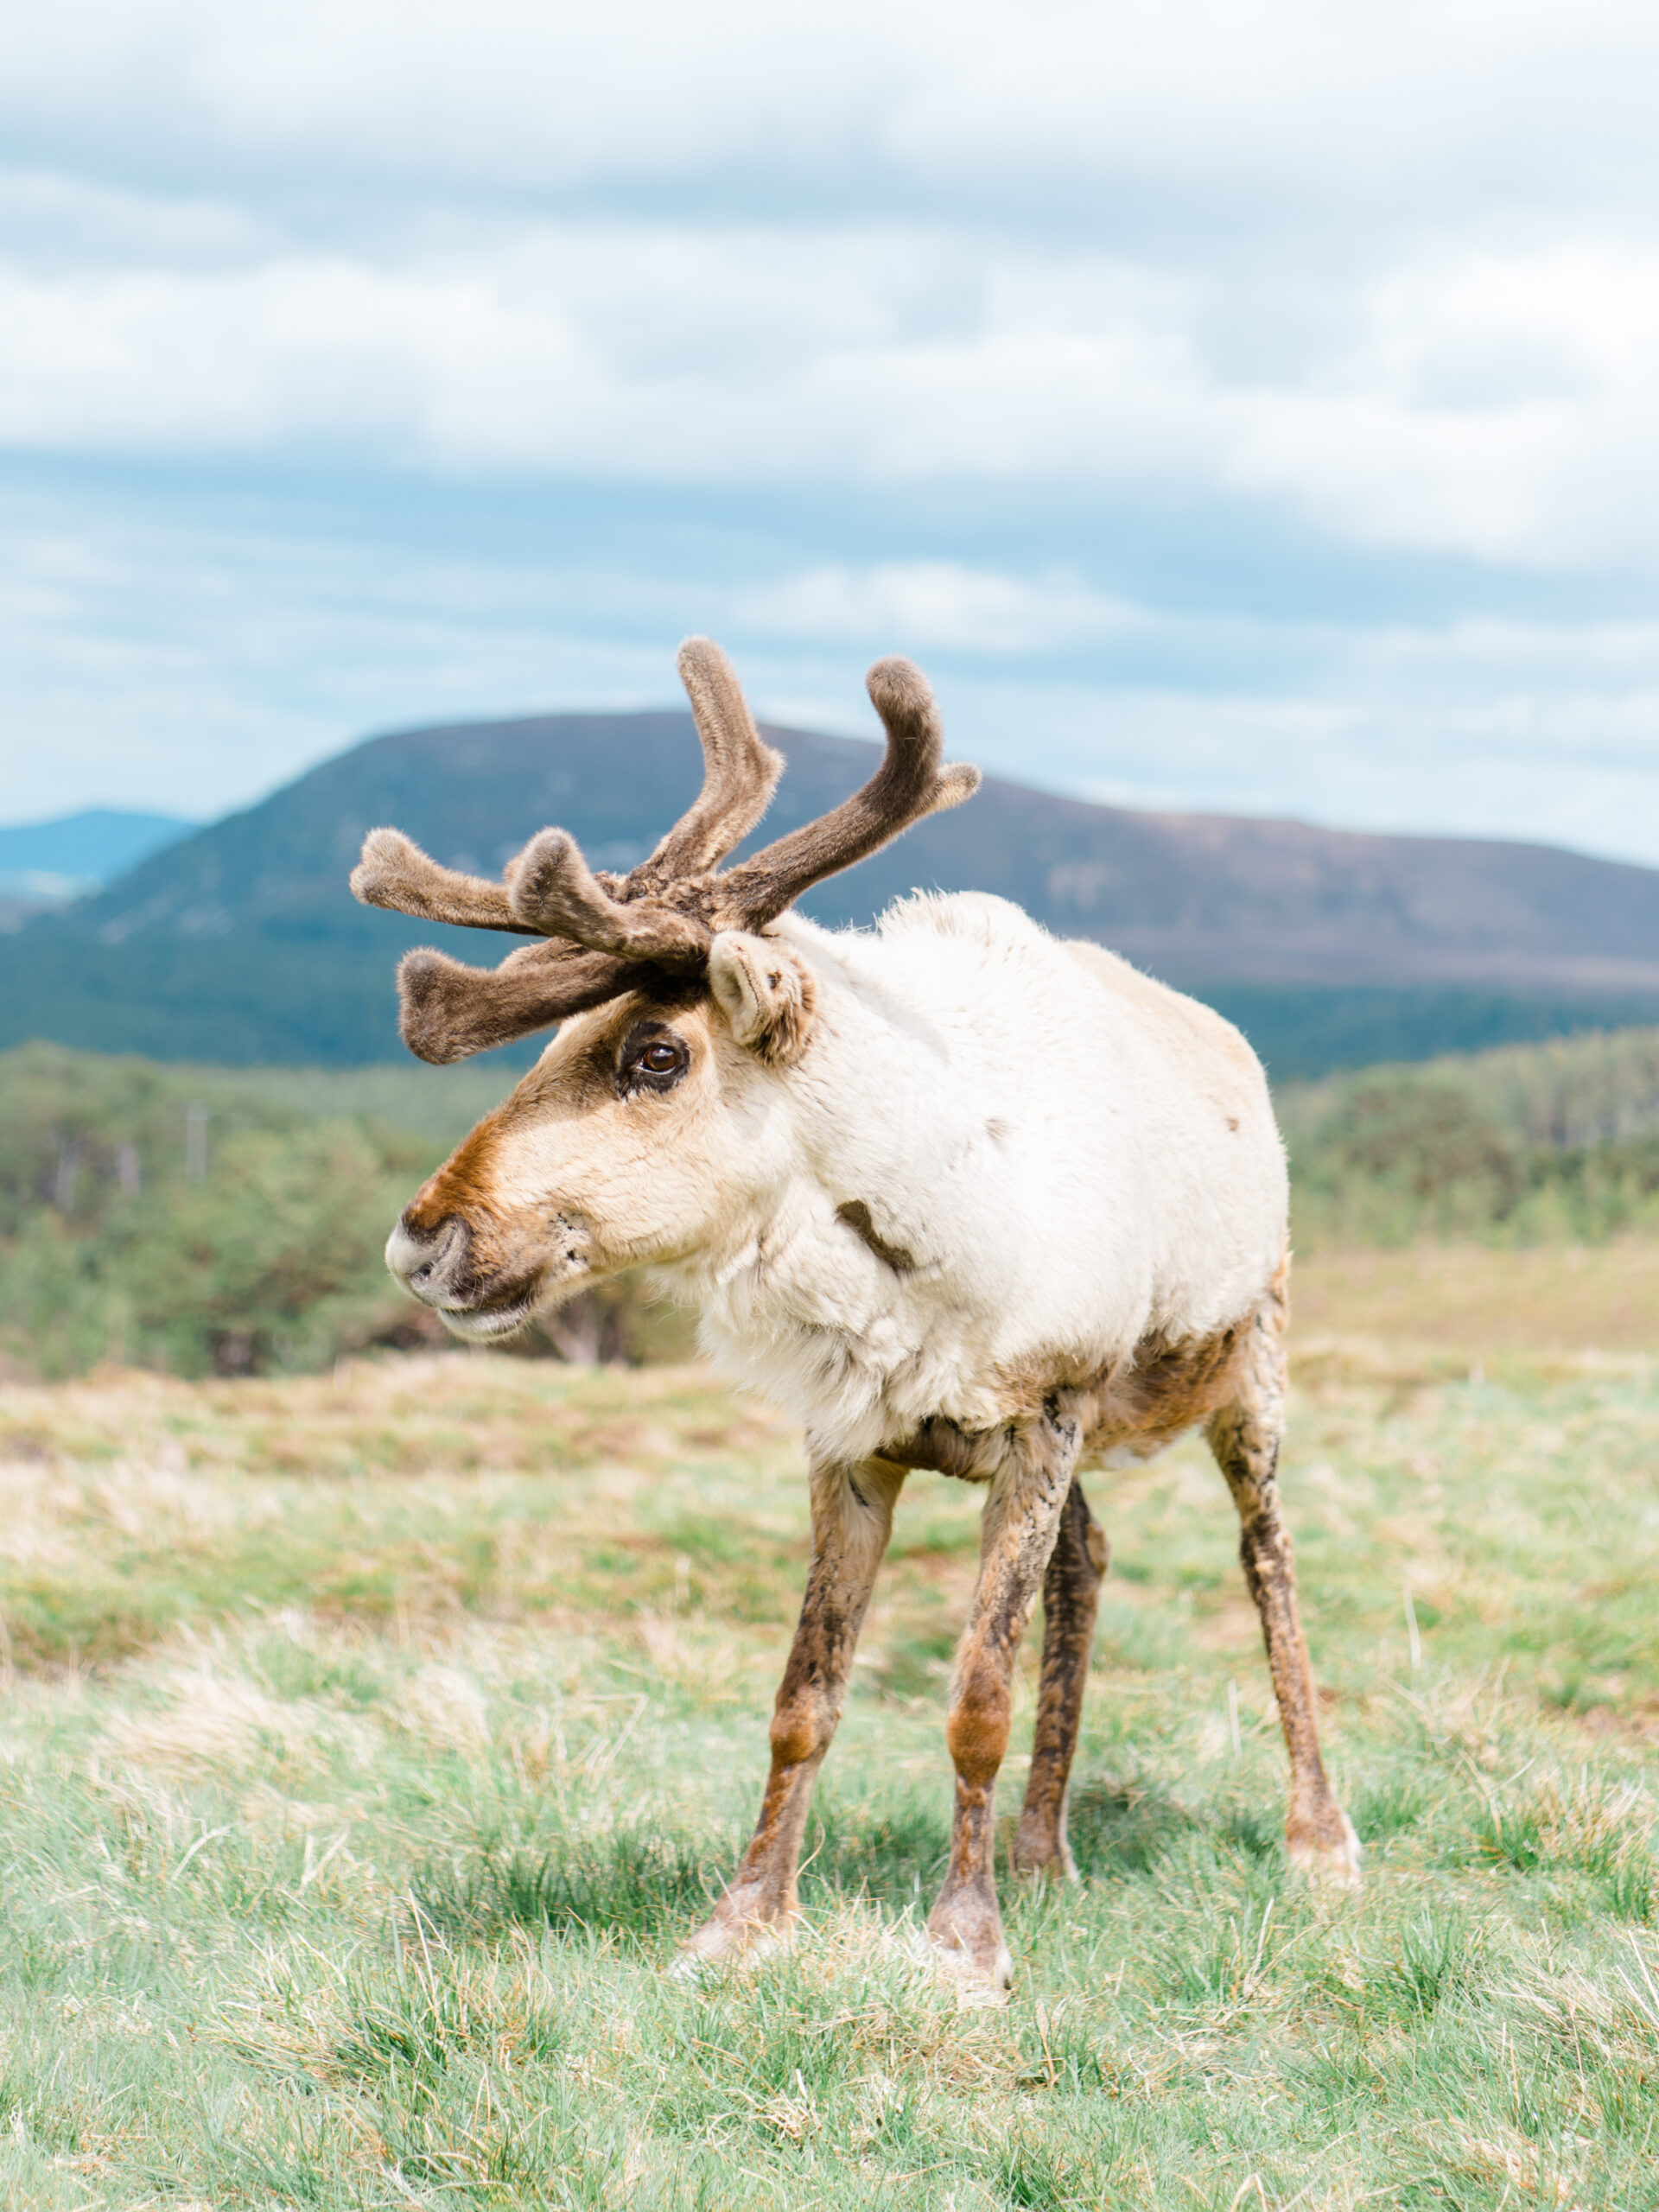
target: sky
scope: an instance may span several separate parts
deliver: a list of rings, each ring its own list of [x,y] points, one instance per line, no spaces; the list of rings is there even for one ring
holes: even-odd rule
[[[760,712],[789,722],[874,734],[861,677],[877,654],[908,652],[934,677],[957,753],[1046,787],[1128,804],[1547,841],[1659,863],[1659,10],[1609,0],[1388,0],[796,5],[543,0],[76,0],[57,10],[0,3],[0,822],[113,804],[207,818],[252,800],[367,732],[459,717],[671,702],[677,639],[702,629],[728,645]]]

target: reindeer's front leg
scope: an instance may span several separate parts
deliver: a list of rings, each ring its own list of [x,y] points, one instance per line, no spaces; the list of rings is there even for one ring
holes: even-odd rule
[[[1061,1395],[1050,1401],[1039,1423],[1014,1431],[983,1512],[981,1567],[969,1624],[957,1656],[946,1738],[956,1770],[956,1800],[950,1861],[944,1888],[929,1920],[930,1939],[949,1964],[970,1981],[1001,1993],[1013,1980],[995,1885],[993,1819],[995,1780],[1009,1742],[1014,1661],[1050,1560],[1083,1440],[1083,1429]]]
[[[684,1947],[682,1963],[721,1960],[761,1941],[785,1936],[798,1911],[796,1880],[801,1843],[814,1783],[838,1724],[859,1633],[891,1529],[893,1513],[906,1471],[883,1461],[815,1464],[811,1472],[813,1555],[799,1622],[771,1724],[772,1765],[757,1826],[745,1858],[711,1916]]]

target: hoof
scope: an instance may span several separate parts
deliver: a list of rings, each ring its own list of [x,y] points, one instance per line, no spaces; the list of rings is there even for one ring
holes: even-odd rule
[[[917,1930],[911,1940],[913,1955],[934,1976],[954,1990],[959,2007],[964,2010],[1000,2009],[1007,2005],[1013,1980],[1013,1959],[1005,1943],[1000,1943],[989,1957],[977,1957],[962,1948],[947,1943],[931,1933]]]
[[[1013,1979],[1013,1965],[994,1895],[975,1886],[958,1890],[952,1897],[942,1897],[931,1916],[925,1934],[933,1967],[953,1983],[963,2005],[1000,2005],[1006,2003]]]
[[[1051,1882],[1058,1884],[1077,1883],[1079,1879],[1077,1868],[1065,1840],[1047,1834],[1028,1836],[1017,1832],[1009,1853],[1012,1872],[1028,1883]]]
[[[1332,1806],[1315,1821],[1287,1823],[1287,1852],[1292,1869],[1307,1878],[1316,1888],[1331,1891],[1352,1891],[1360,1886],[1362,1847],[1350,1821],[1339,1808]]]
[[[798,1927],[798,1915],[760,1919],[718,1910],[681,1948],[667,1970],[671,1979],[684,1982],[695,1981],[705,1972],[741,1960],[747,1963],[757,1962],[790,1947]]]

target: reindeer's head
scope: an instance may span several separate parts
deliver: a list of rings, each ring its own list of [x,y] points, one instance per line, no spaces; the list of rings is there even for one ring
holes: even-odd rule
[[[914,665],[895,657],[872,668],[867,686],[887,732],[887,755],[874,778],[840,806],[727,871],[718,866],[761,818],[784,763],[760,738],[728,661],[710,640],[690,639],[678,658],[706,760],[702,794],[649,857],[625,877],[591,873],[568,833],[550,828],[535,836],[495,883],[442,868],[395,830],[372,831],[351,886],[361,900],[429,919],[538,938],[492,969],[474,969],[429,949],[410,951],[399,968],[402,1035],[418,1057],[443,1064],[559,1022],[559,1034],[511,1096],[480,1123],[406,1209],[386,1248],[390,1268],[459,1333],[480,1339],[510,1333],[537,1307],[632,1264],[690,1260],[781,1173],[777,1121],[766,1103],[810,1043],[816,994],[810,968],[769,927],[806,887],[870,855],[916,820],[967,798],[980,781],[975,768],[942,766],[942,728],[930,688]]]

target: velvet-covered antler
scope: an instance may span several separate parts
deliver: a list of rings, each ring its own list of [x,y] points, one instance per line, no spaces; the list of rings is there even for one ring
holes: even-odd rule
[[[958,806],[979,788],[981,772],[972,766],[943,764],[943,723],[931,688],[919,670],[908,660],[894,655],[876,663],[868,672],[866,687],[887,733],[887,748],[880,766],[867,784],[830,813],[786,835],[721,879],[728,907],[746,928],[756,931],[779,914],[810,886],[868,857],[925,816]]]
[[[785,766],[783,756],[762,742],[729,659],[715,641],[696,636],[683,642],[677,655],[677,669],[689,697],[705,757],[705,785],[698,799],[628,880],[648,890],[664,888],[686,876],[703,873],[724,859],[761,820]]]
[[[888,734],[884,762],[865,786],[826,816],[789,834],[735,868],[719,874],[718,864],[762,817],[784,763],[760,739],[727,657],[710,639],[690,639],[678,658],[704,753],[704,784],[696,801],[648,857],[625,877],[589,871],[574,839],[560,829],[541,830],[509,864],[500,884],[441,867],[396,830],[371,831],[350,886],[360,900],[433,920],[543,938],[490,969],[474,969],[430,950],[411,950],[399,967],[400,1027],[409,1048],[428,1061],[448,1062],[542,1028],[643,983],[653,972],[696,973],[705,965],[713,937],[721,930],[760,931],[812,884],[868,856],[926,814],[960,804],[979,785],[977,769],[942,764],[942,727],[930,687],[912,663],[894,657],[875,664],[867,685]]]
[[[400,1033],[410,1052],[431,1064],[446,1065],[507,1043],[606,1001],[650,980],[653,969],[553,941],[524,946],[493,969],[471,967],[429,947],[410,950],[399,963]]]

